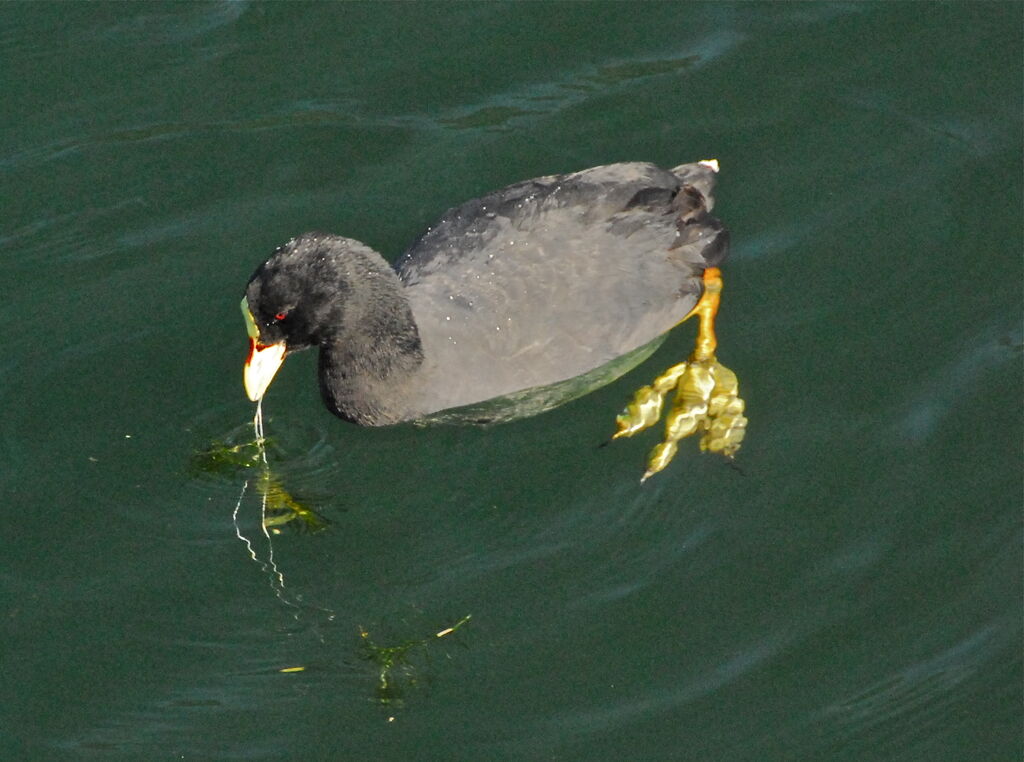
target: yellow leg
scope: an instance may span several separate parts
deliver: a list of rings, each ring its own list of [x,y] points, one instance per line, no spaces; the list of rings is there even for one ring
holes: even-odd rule
[[[720,453],[731,458],[739,448],[744,437],[747,420],[743,415],[744,403],[738,395],[738,382],[735,374],[716,360],[717,341],[714,330],[714,321],[720,305],[722,286],[721,274],[719,268],[707,268],[704,274],[704,294],[686,319],[697,314],[699,318],[699,328],[694,350],[687,362],[677,364],[656,378],[651,386],[642,387],[616,420],[618,430],[612,438],[630,436],[654,424],[660,418],[665,396],[674,387],[676,391],[671,410],[667,414],[664,440],[652,450],[642,481],[666,467],[677,451],[679,440],[701,431],[700,450]]]
[[[706,269],[703,275],[704,293],[695,308],[687,317],[697,314],[700,322],[694,351],[690,358],[691,361],[714,361],[715,351],[717,347],[717,341],[714,329],[714,321],[720,305],[723,284],[719,268],[712,267]]]

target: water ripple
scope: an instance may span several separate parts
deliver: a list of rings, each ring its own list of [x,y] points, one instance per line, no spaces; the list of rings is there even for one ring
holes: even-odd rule
[[[660,57],[623,59],[610,61],[569,71],[546,82],[533,82],[509,91],[493,94],[481,102],[449,109],[433,116],[433,120],[440,126],[455,129],[510,129],[523,121],[531,120],[573,107],[594,97],[604,97],[634,86],[645,80],[662,76],[678,76],[695,71],[726,54],[743,41],[743,35],[731,30],[719,30],[687,45],[687,50]]]

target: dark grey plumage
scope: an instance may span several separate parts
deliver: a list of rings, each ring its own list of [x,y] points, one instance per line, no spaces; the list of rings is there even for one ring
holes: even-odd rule
[[[583,391],[565,383],[584,375],[603,384],[630,368],[614,361],[651,344],[683,319],[700,299],[702,271],[725,258],[728,235],[711,214],[714,170],[706,164],[689,164],[667,171],[646,163],[621,163],[518,183],[451,209],[390,267],[380,255],[355,240],[320,234],[304,234],[278,249],[252,276],[245,295],[264,344],[284,339],[290,352],[315,345],[320,347],[320,382],[325,403],[337,415],[364,425],[388,424],[488,401],[487,411],[468,418],[489,421],[537,412]],[[546,395],[540,390],[559,384],[562,392]]]

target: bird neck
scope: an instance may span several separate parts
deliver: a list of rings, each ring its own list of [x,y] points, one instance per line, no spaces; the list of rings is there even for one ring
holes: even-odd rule
[[[417,326],[404,287],[393,269],[375,251],[373,259],[363,255],[353,257],[346,268],[344,311],[335,331],[321,338],[319,356],[321,393],[327,407],[338,416],[362,425],[382,425],[412,418],[412,394],[406,392],[410,381],[423,362],[422,346]]]

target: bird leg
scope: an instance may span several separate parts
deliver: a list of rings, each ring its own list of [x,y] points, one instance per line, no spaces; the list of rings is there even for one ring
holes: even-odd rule
[[[686,319],[697,314],[700,323],[694,351],[686,362],[675,365],[657,377],[651,385],[640,388],[616,420],[617,430],[613,438],[630,436],[651,426],[660,419],[665,397],[672,388],[676,389],[672,405],[666,417],[664,440],[651,451],[643,481],[667,466],[678,450],[678,441],[685,437],[701,431],[700,447],[702,451],[717,452],[731,458],[739,448],[745,434],[747,420],[744,416],[744,402],[738,395],[738,381],[735,374],[715,359],[717,342],[714,330],[714,320],[720,304],[722,281],[720,270],[710,266],[703,274],[704,294]]]

